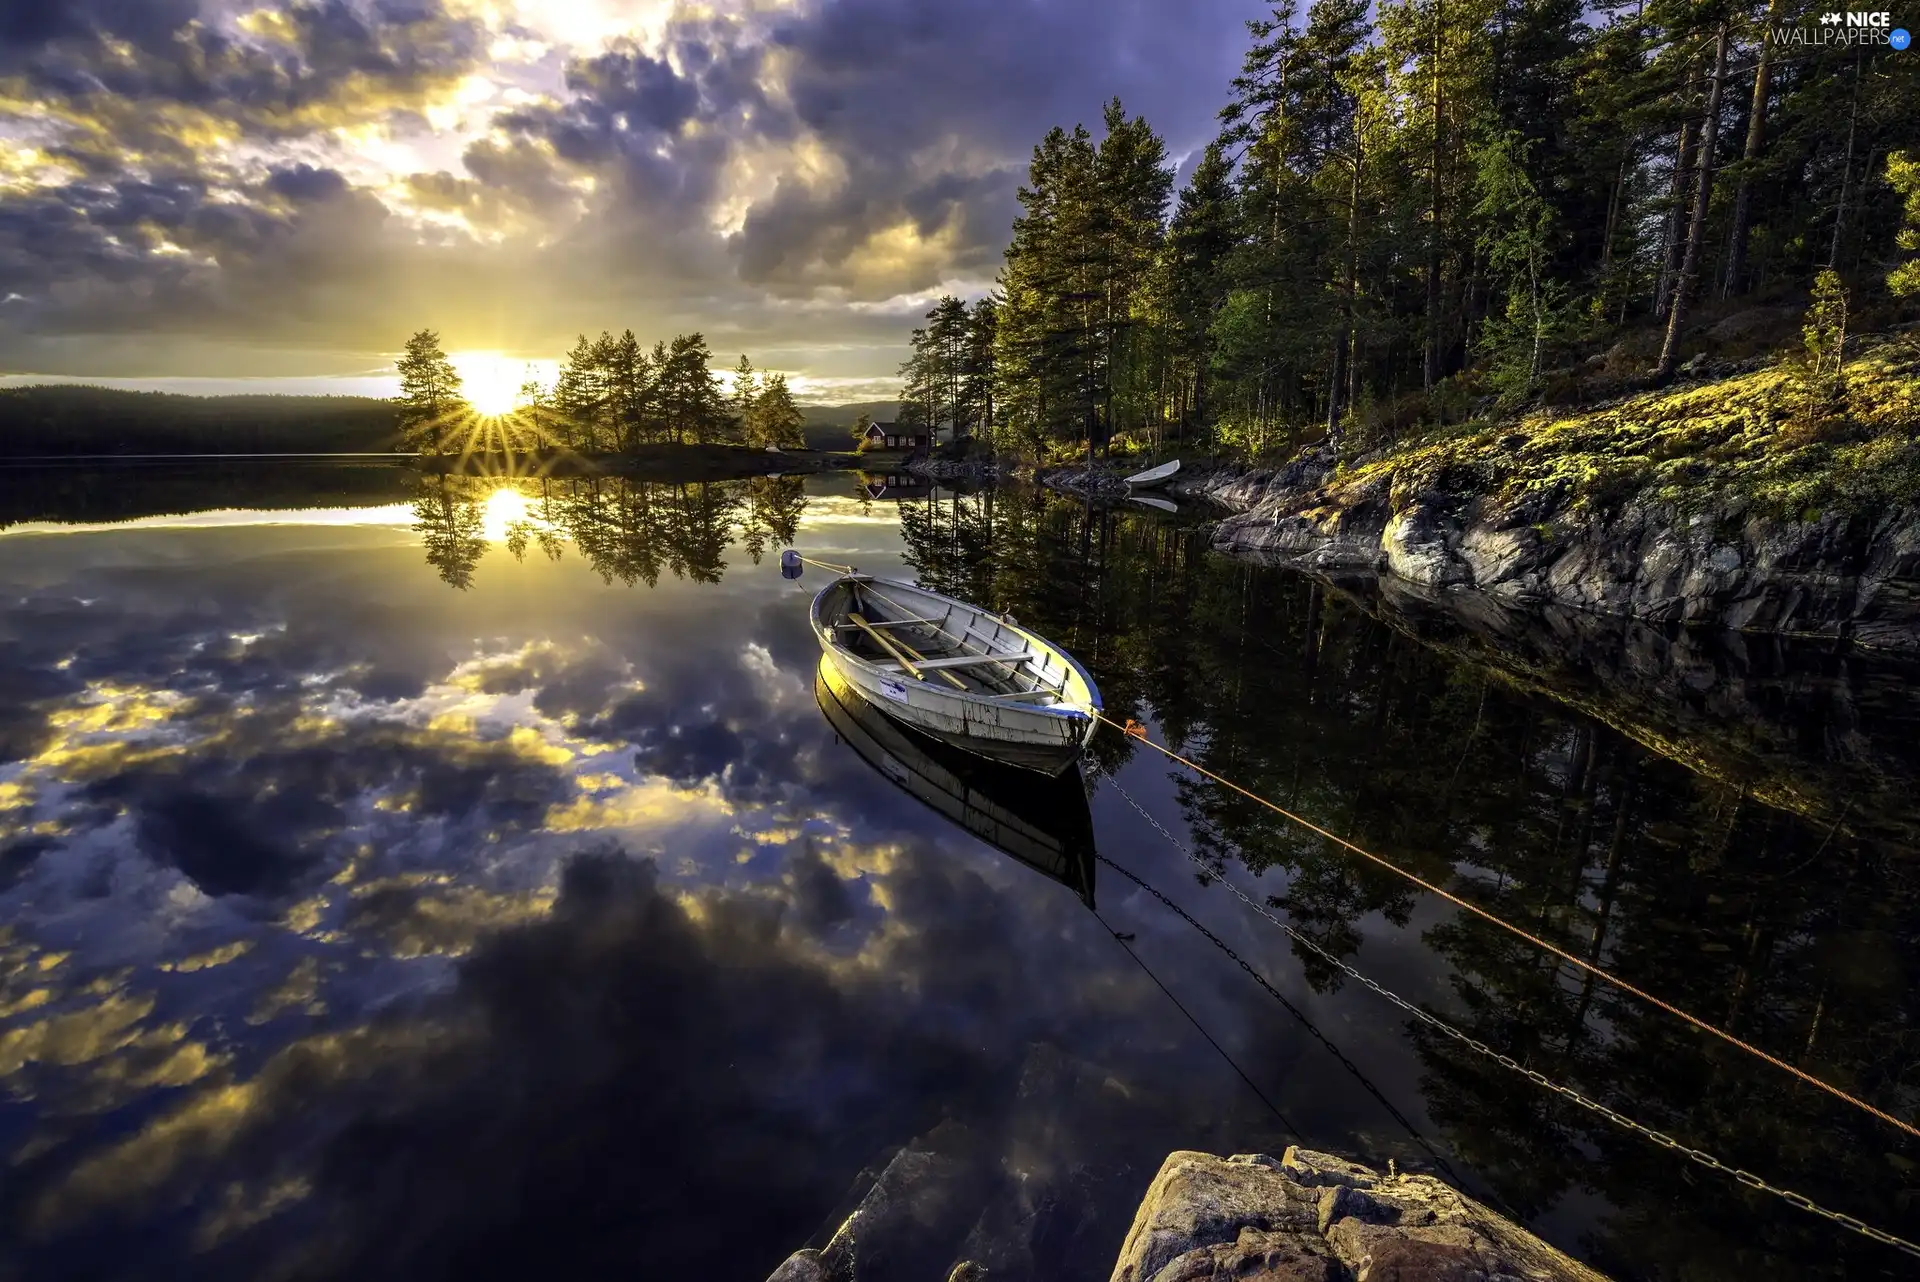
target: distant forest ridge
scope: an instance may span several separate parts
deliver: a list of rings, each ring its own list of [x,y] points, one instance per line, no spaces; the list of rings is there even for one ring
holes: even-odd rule
[[[368,397],[252,394],[212,397],[59,384],[0,389],[0,457],[53,457],[79,455],[314,452],[319,453],[385,452],[399,448],[399,413],[394,402]]]
[[[397,401],[350,395],[247,394],[207,396],[115,389],[79,384],[45,384],[0,389],[0,457],[224,453],[352,453],[393,451],[402,447]],[[862,413],[884,420],[897,416],[898,401],[803,406],[806,442],[811,449],[844,450],[851,447],[850,427]]]

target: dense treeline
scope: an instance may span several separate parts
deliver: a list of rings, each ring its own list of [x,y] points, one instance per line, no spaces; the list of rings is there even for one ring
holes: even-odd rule
[[[644,348],[631,330],[590,340],[582,335],[566,357],[552,388],[530,378],[522,387],[517,412],[494,419],[479,415],[460,397],[461,379],[432,330],[415,332],[397,363],[410,439],[428,453],[494,448],[527,449],[562,447],[585,453],[622,452],[653,444],[738,444],[756,447],[804,448],[806,423],[783,374],[758,372],[742,354],[728,390],[711,370],[712,354],[703,335],[695,332]]]
[[[1661,381],[1698,345],[1697,322],[1763,301],[1799,307],[1823,270],[1852,297],[1856,318],[1888,320],[1920,286],[1910,251],[1920,247],[1920,60],[1884,45],[1787,43],[1782,32],[1820,31],[1820,7],[1788,0],[1653,0],[1635,5],[1564,0],[1317,0],[1303,13],[1288,0],[1251,25],[1252,45],[1221,113],[1223,127],[1173,198],[1173,164],[1147,123],[1110,104],[1101,136],[1056,127],[1035,148],[995,296],[970,308],[947,298],[930,313],[903,374],[914,412],[965,431],[986,425],[1024,447],[1106,444],[1116,432],[1201,438],[1252,450],[1325,431],[1373,440],[1415,423],[1457,420],[1481,397],[1517,405],[1572,377],[1575,358],[1609,349],[1609,373]]]
[[[209,453],[381,452],[394,450],[399,440],[399,416],[393,403],[372,398],[255,395],[202,397],[153,392],[135,392],[79,385],[43,385],[0,390],[0,457]]]

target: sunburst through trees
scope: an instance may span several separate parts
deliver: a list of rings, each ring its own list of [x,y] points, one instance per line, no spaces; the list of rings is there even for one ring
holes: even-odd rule
[[[435,330],[420,330],[408,340],[398,361],[404,440],[422,455],[461,457],[540,454],[621,454],[660,444],[714,444],[785,448],[804,447],[804,418],[784,373],[757,370],[742,355],[731,397],[711,368],[712,354],[703,335],[694,332],[644,349],[631,331],[590,341],[583,336],[564,361],[519,361],[494,351],[446,353]]]

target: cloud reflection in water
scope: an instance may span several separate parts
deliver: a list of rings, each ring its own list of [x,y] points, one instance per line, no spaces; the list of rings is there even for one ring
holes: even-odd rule
[[[814,1231],[864,1165],[951,1115],[985,1136],[1045,1125],[1058,1100],[1019,1091],[1038,1043],[1071,1048],[1168,1120],[1190,1110],[1193,1082],[1222,1078],[1206,1113],[1177,1127],[1069,1127],[1027,1160],[1145,1168],[1241,1109],[1220,1068],[1137,1018],[1161,1001],[1070,893],[996,856],[869,773],[820,720],[800,595],[773,577],[611,589],[583,558],[502,562],[467,593],[423,592],[418,554],[375,532],[329,531],[320,550],[295,531],[197,530],[145,538],[145,554],[50,540],[8,623],[3,682],[33,694],[10,719],[0,776],[7,930],[0,1049],[9,1094],[0,1130],[15,1163],[0,1209],[24,1230],[23,1266],[179,1276],[491,1276],[706,1267],[724,1257],[756,1276]]]

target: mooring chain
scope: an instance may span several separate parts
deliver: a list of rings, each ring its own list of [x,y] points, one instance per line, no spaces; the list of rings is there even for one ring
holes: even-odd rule
[[[1516,936],[1531,945],[1660,1010],[1767,1063],[1810,1086],[1819,1089],[1919,1140],[1920,1127],[1788,1062],[1576,954],[1423,877],[1214,772],[1148,737],[1144,726],[1130,718],[1123,725],[1095,709],[1092,715],[1190,770],[1278,814],[1289,821],[1406,880],[1454,906]]]
[[[1220,882],[1237,898],[1326,963],[1430,1027],[1475,1052],[1627,1130],[1675,1152],[1708,1169],[1730,1176],[1740,1184],[1772,1195],[1801,1210],[1811,1212],[1880,1243],[1920,1259],[1920,1246],[1847,1214],[1821,1206],[1804,1195],[1779,1186],[1631,1118],[1524,1065],[1410,1001],[1385,988],[1331,952],[1247,894],[1221,872],[1210,867],[1196,852],[1174,835],[1109,773],[1104,776],[1126,803],[1212,880]],[[1100,859],[1165,902],[1170,902],[1137,877],[1104,856]],[[1244,960],[1241,965],[1253,972]]]
[[[1432,1146],[1405,1115],[1368,1080],[1356,1064],[1289,999],[1250,963],[1216,934],[1156,888],[1113,860],[1096,853],[1095,858],[1131,881],[1185,921],[1239,967],[1296,1018],[1316,1040],[1359,1080],[1364,1088],[1394,1117],[1449,1176],[1459,1183],[1461,1178],[1441,1153]],[[1295,1129],[1296,1138],[1306,1138]]]

